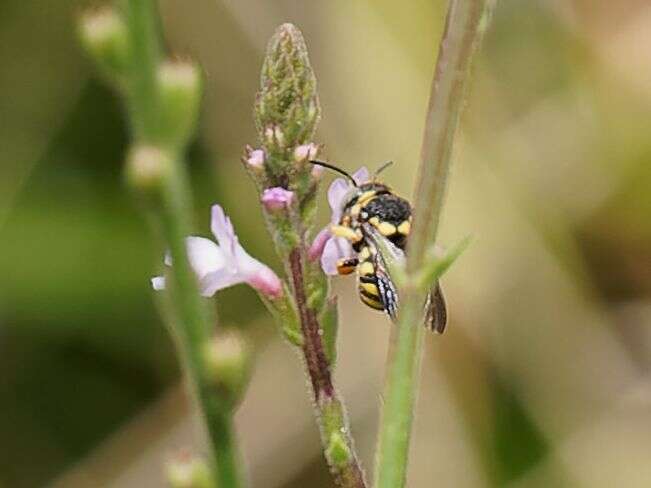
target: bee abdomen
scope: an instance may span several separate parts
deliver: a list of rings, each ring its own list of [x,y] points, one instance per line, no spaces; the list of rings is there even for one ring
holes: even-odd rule
[[[384,310],[384,306],[381,297],[377,284],[377,278],[375,272],[375,268],[373,264],[370,260],[370,251],[368,247],[364,247],[359,257],[364,257],[368,259],[361,261],[358,267],[358,293],[360,298],[363,303],[372,308],[378,310]]]
[[[377,310],[384,310],[384,306],[381,299],[377,286],[375,282],[376,280],[364,277],[364,279],[360,278],[358,286],[358,290],[360,298],[366,305]]]

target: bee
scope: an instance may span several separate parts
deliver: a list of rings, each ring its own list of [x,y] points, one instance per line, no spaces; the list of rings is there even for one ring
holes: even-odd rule
[[[398,291],[387,270],[387,256],[383,255],[382,249],[392,253],[391,259],[404,260],[412,219],[412,208],[409,201],[399,196],[385,183],[378,181],[378,175],[393,162],[386,163],[377,170],[370,181],[363,182],[358,184],[350,174],[340,168],[321,161],[311,161],[312,164],[322,166],[344,175],[351,183],[351,188],[342,201],[340,222],[332,227],[333,234],[347,239],[351,244],[355,253],[354,257],[343,259],[337,263],[337,272],[341,275],[347,275],[356,271],[358,293],[362,302],[373,309],[386,312],[394,322],[397,316],[399,303]],[[425,326],[438,333],[443,333],[447,322],[447,312],[445,300],[439,283],[435,283],[428,295],[425,307]]]

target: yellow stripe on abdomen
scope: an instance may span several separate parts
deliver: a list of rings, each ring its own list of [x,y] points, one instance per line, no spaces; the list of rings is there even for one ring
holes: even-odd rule
[[[382,303],[375,298],[368,296],[360,291],[359,295],[362,302],[368,306],[374,309],[379,310],[384,310],[384,307]]]

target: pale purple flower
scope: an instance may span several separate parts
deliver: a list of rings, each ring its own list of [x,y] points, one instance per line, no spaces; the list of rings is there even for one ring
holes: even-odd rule
[[[191,236],[186,239],[187,252],[191,267],[198,277],[200,293],[205,297],[211,297],[219,290],[241,283],[247,283],[261,293],[272,299],[280,297],[283,293],[282,282],[274,272],[267,266],[249,255],[240,244],[229,218],[224,213],[223,209],[218,205],[213,205],[211,215],[211,229],[218,243],[206,238]],[[158,276],[151,279],[152,285],[155,290],[161,290],[165,288],[165,277]],[[168,254],[165,259],[165,265],[172,266],[171,259]]]
[[[340,221],[346,197],[351,188],[351,184],[343,178],[337,178],[331,184],[328,191],[328,200],[331,210],[331,223],[319,232],[313,242],[308,252],[308,257],[312,260],[321,259],[321,265],[324,272],[329,275],[337,275],[337,263],[340,259],[353,258],[355,254],[351,244],[347,239],[341,237],[333,236],[330,230],[330,225],[338,225]],[[362,167],[352,175],[357,184],[361,184],[369,181],[369,173],[366,167]]]
[[[255,150],[251,150],[248,155],[248,157],[246,161],[247,165],[253,168],[258,169],[263,167],[265,159],[265,155],[263,149],[259,149]]]
[[[323,253],[324,248],[327,242],[331,237],[329,226],[326,226],[317,234],[308,250],[308,257],[310,261],[315,261],[321,257]]]
[[[281,187],[272,187],[264,190],[261,198],[261,202],[268,211],[275,211],[285,209],[289,207],[293,201],[294,193]]]

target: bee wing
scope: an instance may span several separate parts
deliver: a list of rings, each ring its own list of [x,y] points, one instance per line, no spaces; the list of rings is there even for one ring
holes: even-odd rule
[[[386,311],[394,322],[398,313],[399,298],[397,290],[387,270],[385,258],[379,250],[384,249],[391,253],[390,259],[404,261],[405,257],[404,251],[393,244],[390,240],[383,236],[372,226],[364,223],[363,228],[368,243],[374,247],[374,264],[376,272],[378,290]],[[425,310],[424,325],[429,329],[440,334],[444,333],[447,323],[447,308],[445,300],[440,284],[438,282],[431,290],[427,298],[424,309]],[[383,239],[381,247],[377,243],[379,239]]]
[[[386,269],[386,265],[380,253],[376,252],[374,260],[374,263],[376,275],[376,280],[378,291],[386,313],[390,316],[391,320],[395,322],[398,310],[399,300],[398,292]]]
[[[440,283],[437,283],[431,290],[426,303],[425,326],[435,332],[442,334],[446,328],[447,322],[447,307]]]
[[[369,224],[363,224],[363,229],[368,245],[373,248],[372,257],[375,271],[376,283],[381,301],[385,311],[394,322],[397,316],[399,300],[397,289],[389,273],[385,257],[382,252],[382,248],[391,253],[390,259],[404,261],[405,256],[403,251],[392,243],[391,241],[379,233],[374,227]],[[382,245],[377,245],[380,238],[382,241]]]

